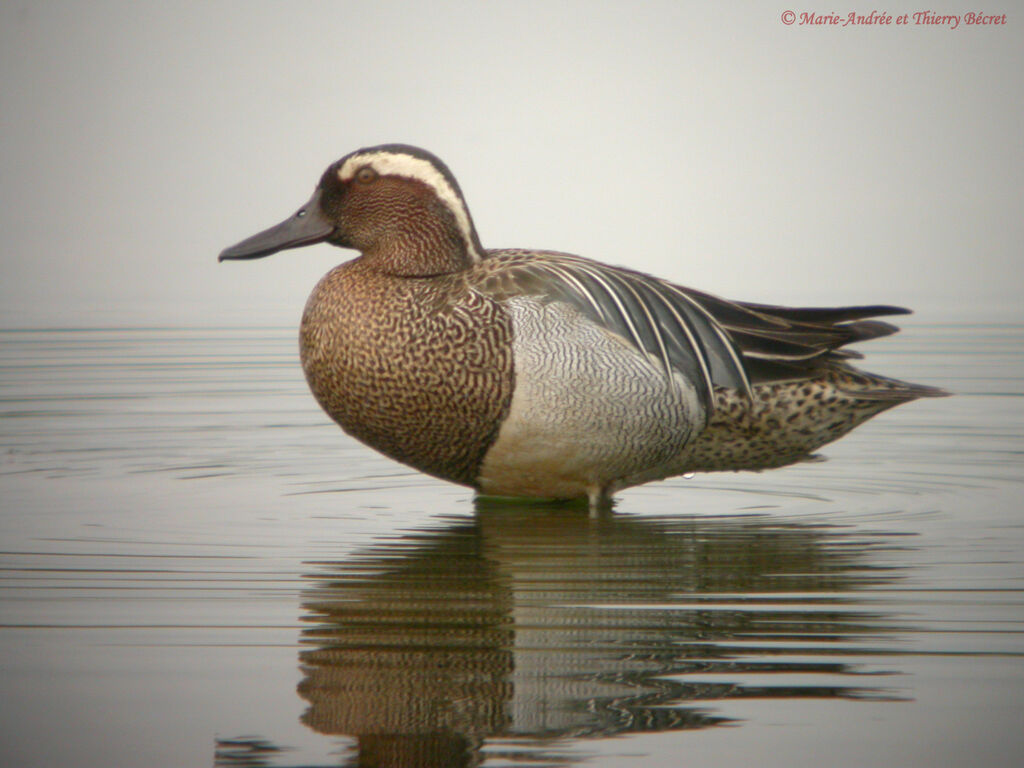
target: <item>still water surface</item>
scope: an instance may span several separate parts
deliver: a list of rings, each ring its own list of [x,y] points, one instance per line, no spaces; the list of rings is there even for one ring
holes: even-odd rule
[[[865,368],[951,389],[955,398],[919,402],[882,415],[824,452],[831,460],[760,474],[718,474],[645,486],[622,494],[614,517],[594,521],[576,507],[474,501],[469,491],[416,474],[361,447],[325,419],[304,387],[292,329],[0,330],[0,764],[15,766],[714,766],[1018,765],[1024,747],[1024,325],[964,326],[911,325],[898,337],[872,342]]]

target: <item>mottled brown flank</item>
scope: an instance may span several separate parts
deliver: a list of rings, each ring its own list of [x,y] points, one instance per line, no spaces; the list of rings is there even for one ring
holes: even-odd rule
[[[752,405],[739,391],[718,387],[715,392],[715,412],[707,428],[694,444],[689,471],[757,470],[783,466],[807,459],[812,451],[837,439],[880,412],[921,396],[920,388],[897,381],[867,374],[843,365],[834,365],[817,378],[803,381],[783,381],[755,385]]]
[[[309,384],[319,403],[347,432],[382,453],[425,472],[452,481],[472,486],[485,453],[494,441],[509,406],[514,385],[510,319],[497,303],[465,289],[464,279],[458,275],[425,279],[388,276],[359,259],[337,267],[322,279],[308,300],[300,334],[302,364]]]

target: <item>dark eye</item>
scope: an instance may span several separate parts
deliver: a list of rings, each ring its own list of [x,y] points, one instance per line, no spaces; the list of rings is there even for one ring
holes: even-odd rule
[[[377,172],[372,168],[368,166],[362,166],[356,173],[356,179],[362,183],[368,183],[374,181],[378,176]]]

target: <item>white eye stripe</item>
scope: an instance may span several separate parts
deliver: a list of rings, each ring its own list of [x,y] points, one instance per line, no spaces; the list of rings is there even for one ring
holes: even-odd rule
[[[469,254],[476,261],[480,256],[474,243],[473,230],[467,207],[461,196],[438,168],[426,159],[396,152],[368,152],[350,155],[338,170],[337,175],[342,182],[350,181],[361,167],[369,166],[380,175],[394,175],[414,179],[426,184],[434,190],[438,197],[452,212],[455,217]]]

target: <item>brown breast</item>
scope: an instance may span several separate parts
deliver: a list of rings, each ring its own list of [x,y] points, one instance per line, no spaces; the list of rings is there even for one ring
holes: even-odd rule
[[[385,275],[366,266],[361,258],[334,268],[320,281],[307,302],[300,333],[302,364],[310,387],[323,409],[351,435],[392,458],[443,479],[473,486],[485,453],[493,443],[510,403],[514,383],[510,319],[497,303],[468,290],[462,277],[408,278]]]

